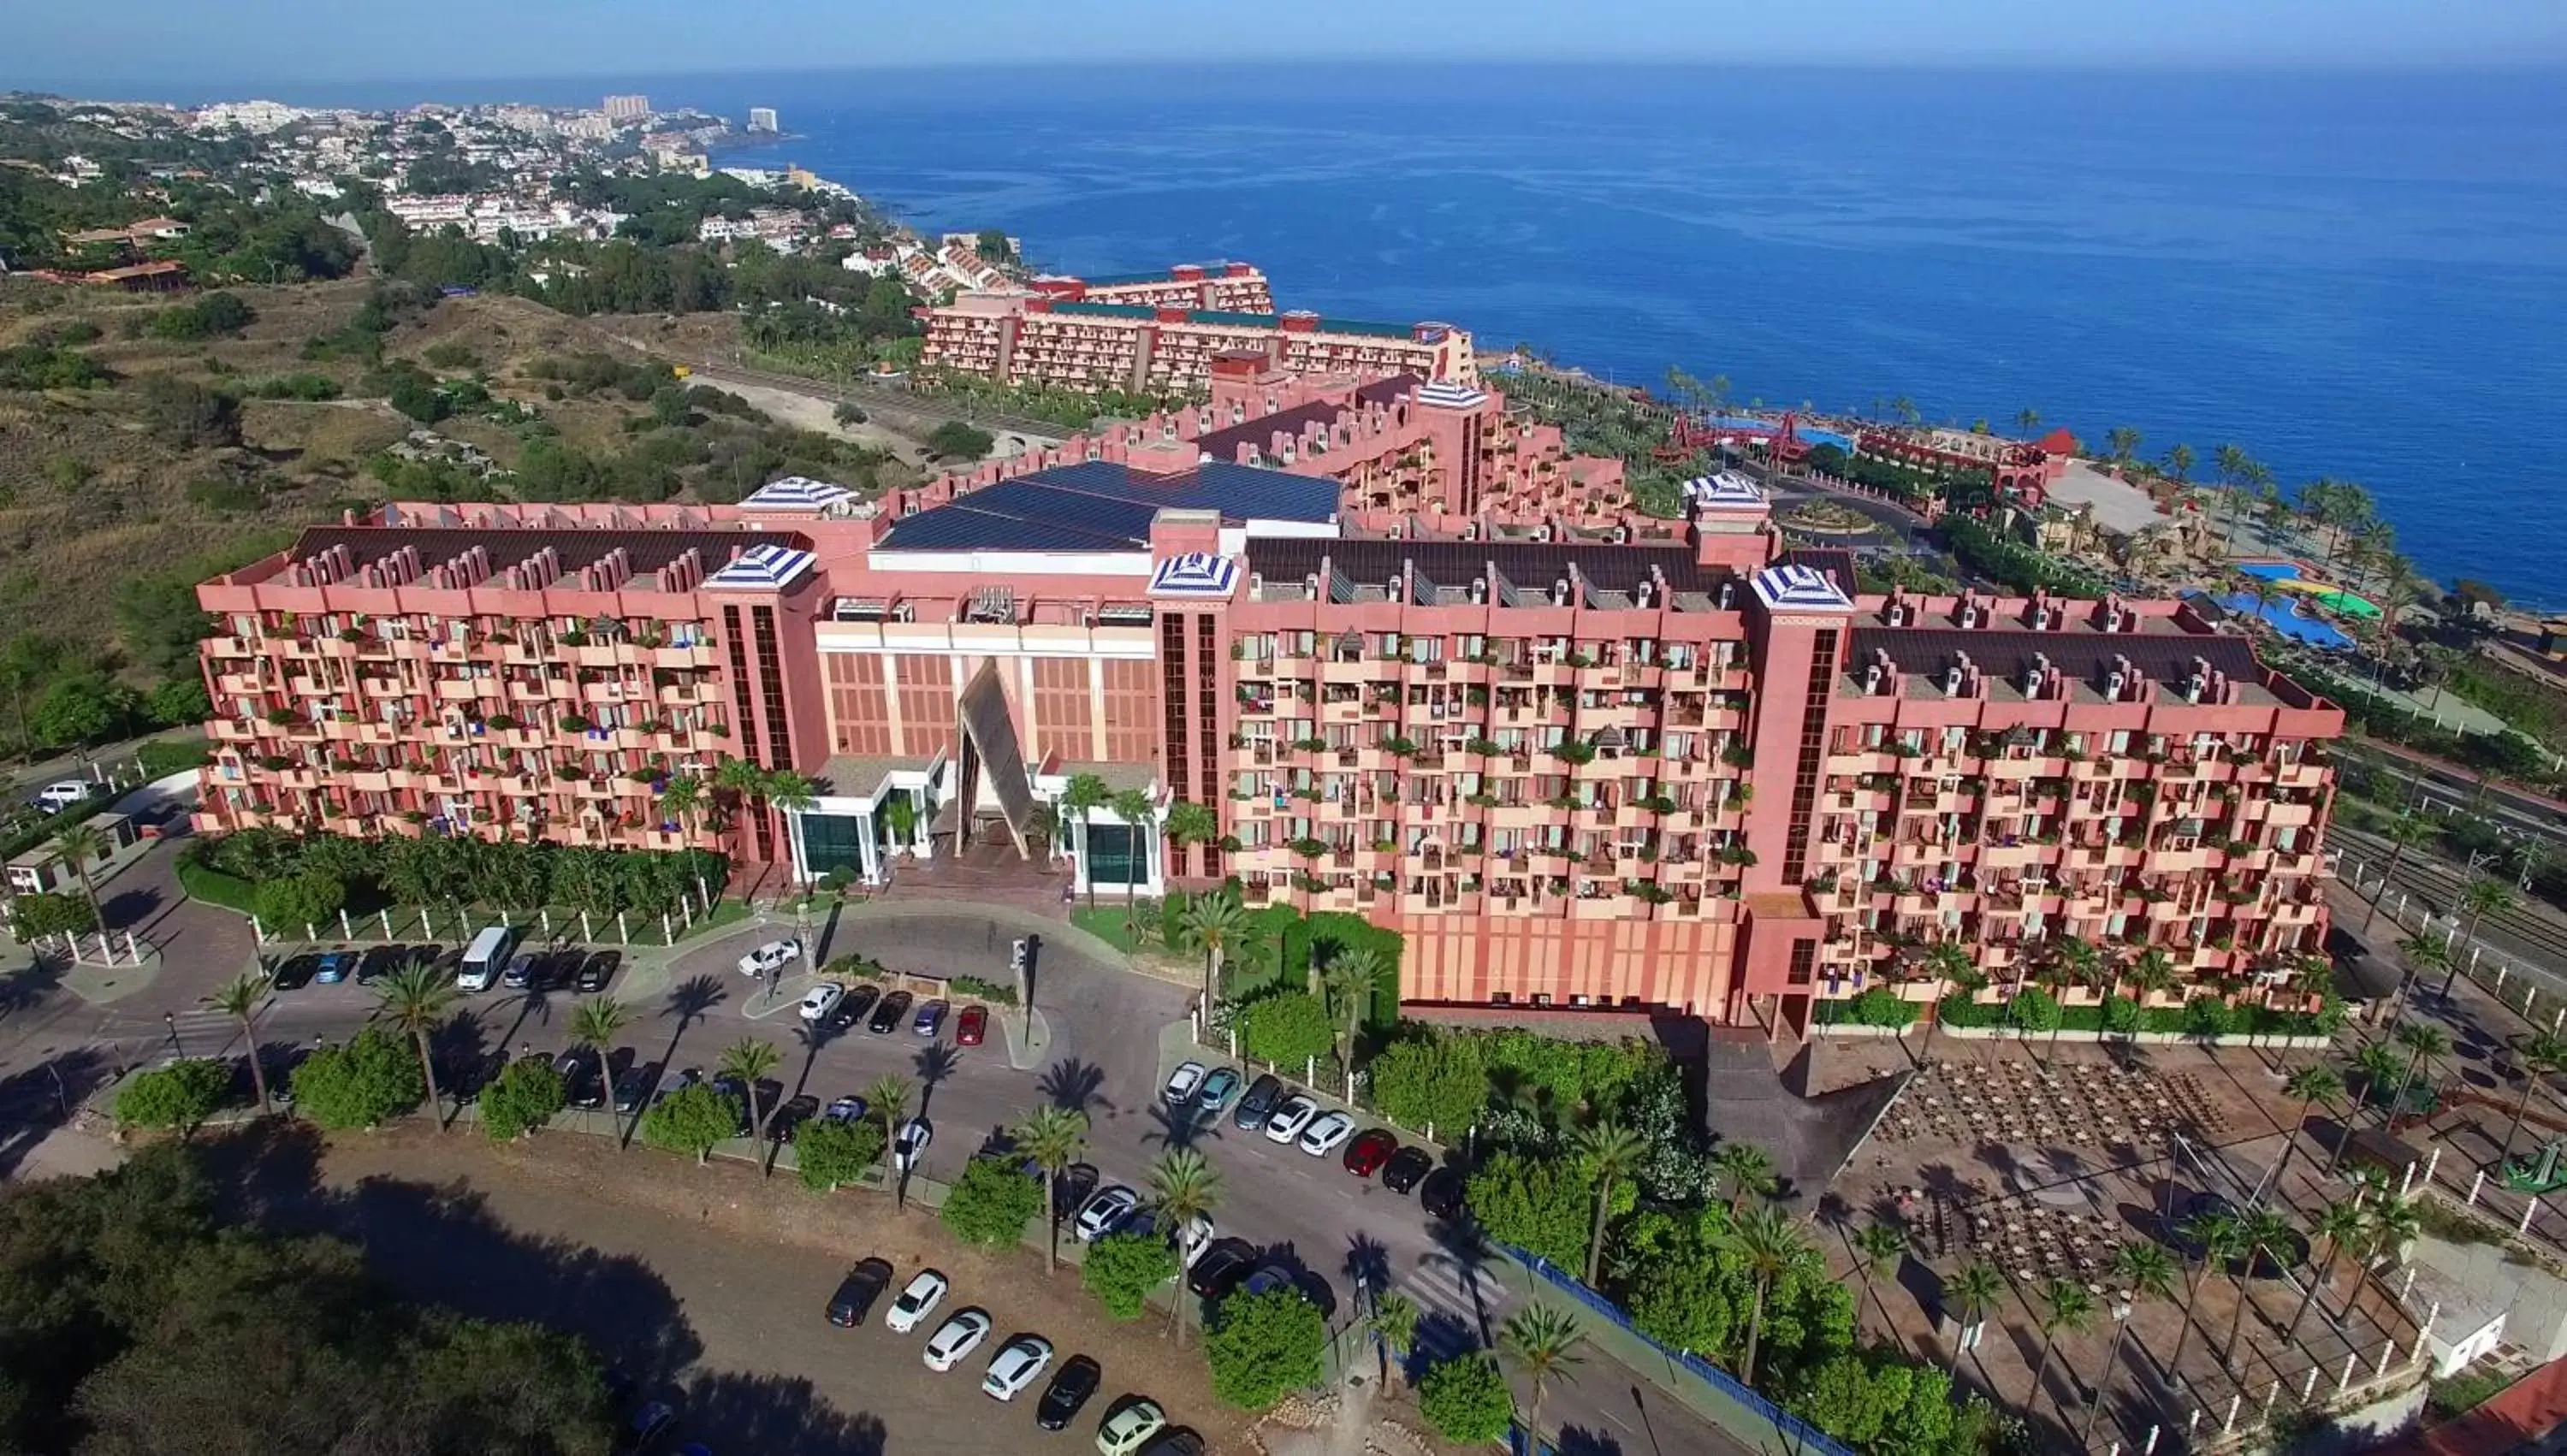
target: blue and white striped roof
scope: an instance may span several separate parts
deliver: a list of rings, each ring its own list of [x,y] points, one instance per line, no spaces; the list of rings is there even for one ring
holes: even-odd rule
[[[1736,471],[1724,470],[1714,475],[1695,477],[1685,482],[1683,489],[1687,501],[1700,510],[1763,510],[1768,502],[1763,488],[1750,477]]]
[[[768,483],[740,501],[741,508],[751,510],[822,510],[854,498],[855,492],[849,487],[797,475],[784,477]]]
[[[1161,559],[1155,565],[1149,589],[1152,596],[1209,597],[1229,597],[1236,583],[1239,568],[1235,559],[1212,553],[1185,553]]]
[[[1757,572],[1751,580],[1752,587],[1768,611],[1852,611],[1854,604],[1830,574],[1805,565],[1783,564]]]
[[[816,557],[812,551],[772,544],[761,544],[750,548],[707,578],[703,584],[707,590],[782,590],[812,569]]]
[[[1454,381],[1438,380],[1425,385],[1419,390],[1418,401],[1421,405],[1461,410],[1474,410],[1484,405],[1489,397],[1485,393]]]

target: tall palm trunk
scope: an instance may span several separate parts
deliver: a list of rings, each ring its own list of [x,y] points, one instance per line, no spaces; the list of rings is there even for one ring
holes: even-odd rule
[[[2036,1412],[2045,1389],[2047,1370],[2053,1356],[2055,1345],[2055,1329],[2045,1328],[2041,1355],[2035,1371],[2035,1378],[2025,1408],[2027,1412]],[[2064,1414],[2064,1402],[2060,1406]]]
[[[1589,1289],[1597,1288],[1601,1249],[1610,1191],[1610,1180],[1599,1180],[1594,1210],[1591,1220],[1590,1239],[1585,1266],[1585,1283]]]
[[[2203,1276],[2201,1272],[2195,1272],[2187,1278],[2185,1298],[2181,1307],[2178,1342],[2165,1366],[2166,1373],[2171,1377],[2180,1367],[2180,1361],[2194,1327],[2193,1312]]]
[[[415,1045],[421,1060],[427,1095],[427,1103],[441,1132],[450,1130],[450,1125],[440,1105],[438,1088],[428,1036],[425,1028],[414,1032]],[[255,1046],[251,1051],[255,1059]]]
[[[2542,1074],[2526,1066],[2524,1072],[2524,1087],[2510,1122],[2507,1135],[2499,1155],[2499,1171],[2510,1156],[2510,1151],[2526,1117],[2528,1100],[2540,1082]]]
[[[1762,1313],[1767,1295],[1768,1281],[1759,1278],[1751,1308],[1751,1320],[1741,1374],[1741,1382],[1752,1387],[1761,1333]]]
[[[2130,1318],[2116,1319],[2116,1334],[2111,1346],[2107,1364],[2097,1379],[2094,1398],[2090,1403],[2088,1413],[2079,1433],[2079,1447],[2091,1451],[2093,1430],[2105,1403],[2103,1397],[2118,1367],[2125,1340],[2129,1330]]]
[[[2242,1276],[2233,1280],[2237,1298],[2232,1317],[2232,1325],[2220,1354],[2221,1363],[2224,1369],[2233,1370],[2235,1349],[2242,1327],[2243,1316],[2252,1299],[2251,1285],[2256,1265],[2260,1257],[2261,1247],[2250,1245],[2246,1252],[2246,1269]]]
[[[2342,1246],[2331,1240],[2328,1257],[2303,1294],[2286,1330],[2286,1340],[2293,1339],[2307,1310],[2319,1291],[2330,1278]]]
[[[244,1014],[238,1018],[241,1026],[252,1078],[261,1117],[270,1116],[272,1108],[253,1022],[249,1015]]]
[[[1056,1174],[1046,1167],[1043,1171],[1043,1201],[1047,1235],[1046,1248],[1046,1275],[1057,1275],[1057,1238],[1058,1224],[1056,1194]],[[1180,1287],[1180,1301],[1183,1295]]]
[[[1087,906],[1092,913],[1096,905],[1096,885],[1095,860],[1092,841],[1092,814],[1083,808],[1080,815],[1083,867],[1087,884],[1086,896]]]

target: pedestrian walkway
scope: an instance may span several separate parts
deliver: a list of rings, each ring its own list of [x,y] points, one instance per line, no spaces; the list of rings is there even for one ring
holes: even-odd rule
[[[1412,1300],[1419,1311],[1415,1348],[1417,1360],[1427,1365],[1486,1346],[1485,1332],[1504,1320],[1509,1293],[1489,1272],[1466,1272],[1455,1264],[1440,1259],[1422,1264],[1394,1283],[1392,1291]]]

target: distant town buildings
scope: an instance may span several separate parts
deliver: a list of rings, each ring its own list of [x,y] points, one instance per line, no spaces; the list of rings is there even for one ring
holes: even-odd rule
[[[602,110],[607,121],[618,125],[638,122],[650,116],[652,112],[647,96],[637,95],[610,95],[604,98]]]
[[[1276,310],[1266,275],[1252,263],[1223,261],[1205,264],[1180,264],[1160,273],[1087,277],[1042,274],[1031,281],[1034,292],[1062,301],[1118,304],[1272,314]]]
[[[263,135],[280,130],[311,115],[304,110],[269,101],[250,101],[237,103],[220,103],[200,109],[190,114],[189,126],[193,131],[217,132],[235,129],[249,133]]]
[[[749,108],[747,122],[747,132],[773,134],[780,132],[776,111],[771,108]]]

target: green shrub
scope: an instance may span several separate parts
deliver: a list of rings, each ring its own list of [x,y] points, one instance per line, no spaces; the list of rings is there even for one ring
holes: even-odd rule
[[[297,1111],[330,1129],[372,1128],[418,1106],[427,1094],[422,1068],[409,1043],[379,1025],[368,1025],[347,1043],[318,1049],[293,1071],[292,1082]]]
[[[1082,1284],[1113,1318],[1127,1321],[1138,1318],[1145,1311],[1149,1293],[1176,1276],[1180,1266],[1175,1252],[1165,1239],[1155,1234],[1114,1234],[1097,1241],[1088,1248],[1082,1271]]]
[[[652,1146],[693,1155],[701,1165],[708,1161],[712,1149],[737,1134],[742,1111],[739,1099],[699,1081],[657,1101],[645,1114],[640,1129],[644,1141]]]
[[[1512,1428],[1516,1408],[1508,1382],[1494,1355],[1486,1351],[1471,1351],[1436,1363],[1426,1371],[1418,1386],[1419,1413],[1444,1441],[1457,1445],[1487,1445],[1504,1439]]]
[[[529,1134],[544,1126],[567,1105],[563,1076],[548,1059],[525,1057],[510,1062],[481,1093],[479,1104],[484,1131],[493,1141],[510,1141]]]
[[[1855,1024],[1889,1027],[1904,1027],[1914,1022],[1920,1014],[1920,1008],[1884,987],[1875,986],[1866,989],[1850,1000],[1843,1018]]]
[[[1322,999],[1298,991],[1266,996],[1250,1004],[1240,1017],[1241,1049],[1248,1057],[1277,1064],[1287,1070],[1303,1069],[1310,1059],[1333,1055],[1335,1027]]]
[[[804,1123],[795,1134],[794,1146],[798,1175],[805,1186],[816,1192],[828,1192],[857,1183],[881,1162],[886,1137],[880,1120],[867,1118],[858,1120],[818,1119]]]
[[[138,1073],[119,1092],[113,1113],[120,1126],[167,1130],[189,1135],[219,1108],[228,1096],[233,1076],[227,1063],[205,1058],[189,1058]]]
[[[282,933],[301,930],[307,926],[317,927],[333,921],[346,902],[346,886],[337,879],[320,873],[302,873],[258,884],[253,901],[257,915],[266,926]]]
[[[987,1154],[974,1157],[949,1195],[940,1215],[946,1227],[965,1242],[988,1247],[1005,1247],[1021,1240],[1027,1224],[1041,1208],[1041,1185],[1024,1174],[1015,1158]]]
[[[2009,1019],[2015,1025],[2027,1031],[2041,1032],[2059,1028],[2063,1025],[2063,1009],[2056,999],[2039,987],[2025,987],[2018,992],[2010,1004]]]
[[[1323,1376],[1322,1355],[1328,1337],[1320,1310],[1296,1290],[1280,1289],[1254,1295],[1235,1294],[1218,1305],[1205,1345],[1215,1396],[1231,1406],[1253,1411],[1265,1411],[1289,1391],[1315,1386]]]

